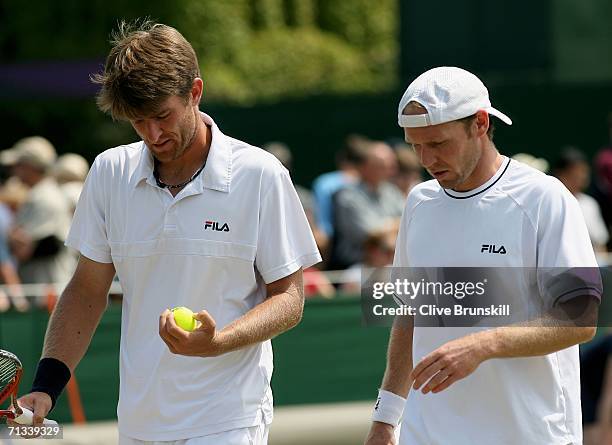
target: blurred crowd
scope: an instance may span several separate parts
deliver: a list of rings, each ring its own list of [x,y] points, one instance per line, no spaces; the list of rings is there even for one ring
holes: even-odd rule
[[[0,280],[5,284],[0,291],[0,313],[12,307],[19,311],[26,311],[30,306],[29,297],[40,293],[27,290],[31,285],[66,284],[76,267],[77,253],[69,250],[64,244],[81,190],[89,168],[88,162],[78,154],[68,153],[58,157],[56,150],[48,140],[38,135],[18,140],[12,148],[0,152]]]
[[[427,178],[414,151],[402,139],[374,140],[353,133],[345,139],[344,147],[335,154],[336,170],[322,174],[314,179],[311,189],[295,184],[296,189],[324,260],[319,266],[305,271],[305,288],[307,296],[331,297],[340,292],[359,293],[362,268],[375,268],[390,265],[393,260],[395,241],[406,198],[412,187]],[[0,280],[4,285],[0,290],[0,313],[12,307],[20,311],[27,310],[31,303],[27,285],[65,284],[73,272],[78,256],[63,245],[89,167],[87,161],[78,154],[70,153],[59,156],[51,143],[43,137],[34,136],[18,140],[12,148],[0,151]],[[557,177],[577,199],[582,209],[594,248],[603,256],[612,247],[609,233],[612,226],[612,144],[598,151],[592,161],[576,147],[561,148],[556,158],[549,161],[524,153],[513,155],[514,159]],[[262,147],[275,156],[291,173],[293,166],[291,148],[281,142],[270,142]]]
[[[305,291],[307,296],[317,295],[329,297],[340,291],[359,291],[361,267],[383,267],[392,263],[395,241],[405,201],[411,188],[423,180],[423,173],[416,155],[402,140],[378,141],[359,135],[349,135],[346,139],[344,148],[336,154],[336,170],[322,174],[314,180],[310,190],[296,184],[296,189],[310,224],[323,259],[320,265],[305,271]],[[279,142],[271,142],[262,147],[277,157],[291,173],[292,167],[292,155],[288,146]],[[335,275],[322,273],[321,271],[345,271]]]

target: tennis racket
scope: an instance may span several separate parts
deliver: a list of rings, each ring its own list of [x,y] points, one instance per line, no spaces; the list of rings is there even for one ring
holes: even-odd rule
[[[17,423],[27,425],[32,425],[33,419],[33,414],[30,410],[19,405],[16,398],[19,384],[22,375],[23,369],[21,362],[15,355],[7,351],[0,349],[0,406],[6,400],[10,398],[10,402],[9,409],[5,410],[0,409],[0,418],[5,417],[12,420]],[[43,425],[57,425],[56,421],[44,419]]]

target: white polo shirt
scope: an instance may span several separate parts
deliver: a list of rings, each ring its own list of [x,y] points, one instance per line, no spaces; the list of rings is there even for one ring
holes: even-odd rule
[[[205,309],[215,318],[218,330],[240,317],[265,299],[266,285],[316,263],[321,259],[305,215],[286,169],[269,153],[223,134],[209,116],[202,114],[202,118],[212,129],[212,142],[204,171],[174,197],[166,190],[156,186],[151,155],[143,142],[112,148],[99,155],[91,168],[76,210],[67,244],[92,260],[114,264],[124,292],[120,354],[120,393],[117,414],[121,434],[144,441],[173,441],[272,422],[272,397],[270,386],[273,365],[270,340],[213,358],[187,357],[171,353],[158,334],[158,317],[165,309],[184,305],[195,311]]]
[[[416,186],[409,195],[400,228],[394,265],[406,267],[506,267],[519,273],[529,270],[521,268],[570,267],[597,267],[587,230],[577,201],[558,180],[521,163],[505,158],[501,167],[491,179],[477,189],[463,193],[442,189],[436,180],[428,181]],[[488,360],[480,365],[474,373],[436,394],[413,391],[409,393],[401,430],[400,445],[468,445],[481,444],[562,445],[582,443],[578,346],[539,357]],[[415,327],[413,341],[413,359],[415,366],[424,356],[449,341],[483,328],[453,328]],[[520,279],[540,281],[531,274]],[[493,249],[483,249],[482,245],[495,245]]]

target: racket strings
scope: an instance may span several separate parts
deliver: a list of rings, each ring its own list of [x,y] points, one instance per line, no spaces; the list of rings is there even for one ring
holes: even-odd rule
[[[16,374],[18,369],[17,363],[13,360],[9,358],[4,357],[0,357],[0,390],[5,386],[12,381]]]

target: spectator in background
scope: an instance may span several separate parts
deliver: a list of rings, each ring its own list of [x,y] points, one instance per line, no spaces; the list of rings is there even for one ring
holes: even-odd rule
[[[398,188],[389,181],[397,170],[397,159],[392,149],[386,144],[382,142],[372,142],[367,150],[366,156],[358,168],[361,180],[357,183],[340,190],[334,198],[335,232],[336,237],[332,257],[333,268],[346,268],[356,263],[363,261],[363,244],[367,237],[377,231],[391,229],[397,231],[404,204],[404,198]]]
[[[13,165],[13,172],[24,184],[30,188],[28,197],[16,214],[15,225],[9,235],[9,244],[15,257],[19,262],[19,275],[23,283],[67,283],[75,267],[74,261],[64,244],[70,224],[71,216],[67,203],[57,183],[49,174],[57,157],[55,149],[49,141],[38,136],[21,139],[12,148],[3,152],[0,159],[5,164]]]
[[[29,191],[28,187],[24,184],[16,176],[11,176],[4,180],[3,179],[0,189],[0,217],[0,231],[7,234],[13,225],[15,214],[28,197]],[[0,166],[5,169],[7,166],[2,164],[2,160],[0,155]]]
[[[612,226],[612,148],[605,148],[596,155],[595,162],[595,177],[593,187],[593,196],[599,204],[608,232]],[[608,242],[608,250],[612,247]]]
[[[23,312],[29,309],[29,304],[23,293],[13,256],[12,257],[8,243],[9,232],[13,224],[14,216],[13,209],[18,207],[20,203],[24,200],[27,192],[24,190],[25,186],[16,178],[10,178],[9,169],[5,166],[0,164],[0,284],[8,285],[6,290],[0,289],[0,312],[5,312],[11,307],[11,303],[17,311]]]
[[[73,153],[68,153],[59,157],[53,167],[52,173],[62,192],[68,201],[68,203],[71,213],[74,213],[78,200],[86,178],[89,169],[89,165],[86,159],[80,155]]]
[[[590,167],[584,154],[572,146],[564,149],[553,167],[553,173],[567,188],[576,198],[580,205],[594,249],[599,252],[606,251],[606,246],[609,240],[609,232],[603,219],[600,207],[596,200],[583,192],[588,186],[590,182]]]
[[[387,230],[376,231],[367,236],[363,246],[364,255],[363,256],[363,262],[354,264],[344,271],[341,280],[343,284],[342,289],[345,292],[352,292],[359,293],[361,285],[362,271],[365,268],[381,268],[392,265],[394,256],[395,246],[397,235],[397,231],[393,229],[385,229]]]
[[[293,157],[290,149],[285,143],[274,141],[276,142],[268,142],[261,147],[276,157],[291,174],[293,166]],[[315,219],[316,211],[314,200],[311,191],[300,185],[293,183],[301,203],[307,216],[311,216],[313,220]]]
[[[7,180],[10,176],[10,170],[7,166],[0,164],[0,234],[5,236],[12,225],[14,216],[11,207],[6,199],[8,197],[5,193],[5,185]]]
[[[405,199],[412,188],[423,180],[423,172],[418,157],[415,152],[404,143],[404,144],[393,146],[397,157],[398,168],[397,173],[392,179],[392,183],[401,191]]]
[[[314,236],[319,251],[323,254],[327,249],[329,240],[326,234],[318,227],[316,215],[317,215],[317,208],[312,194],[309,190],[302,186],[294,184],[297,193]],[[328,298],[335,296],[335,289],[324,274],[315,267],[310,267],[303,270],[304,288],[304,297],[321,296]],[[281,142],[270,142],[263,145],[264,149],[274,155],[291,174],[292,168],[292,154],[288,146]]]
[[[8,285],[6,291],[0,288],[0,312],[5,312],[11,307],[11,301],[16,310],[20,312],[24,312],[28,310],[30,306],[26,298],[23,293],[20,280],[8,247],[7,241],[4,235],[0,235],[0,283]]]
[[[513,154],[512,159],[525,164],[542,172],[547,173],[549,169],[549,164],[547,160],[543,158],[537,158],[531,154],[525,153],[518,153],[514,155]]]
[[[609,117],[610,144],[606,147],[602,148],[597,154],[595,158],[595,177],[592,186],[592,194],[599,204],[608,232],[612,226],[612,112]],[[607,247],[609,251],[612,250],[612,243],[610,240]]]
[[[368,145],[370,141],[365,137],[358,135],[349,135],[346,139],[346,148],[336,153],[337,170],[320,175],[313,182],[312,188],[318,211],[317,216],[317,224],[330,240],[334,234],[334,211],[333,196],[341,189],[358,181],[359,179],[358,165],[363,161]]]

